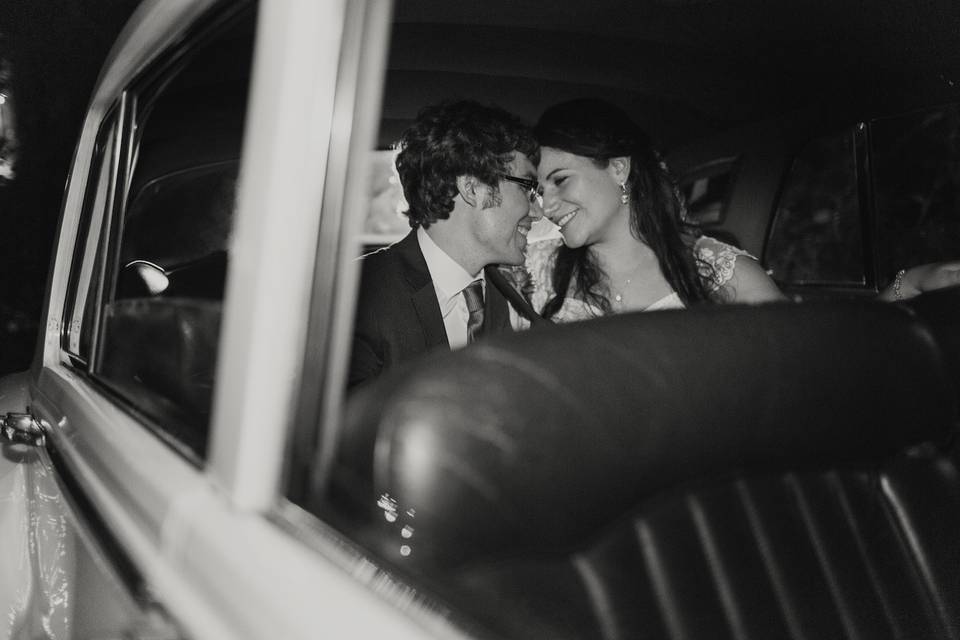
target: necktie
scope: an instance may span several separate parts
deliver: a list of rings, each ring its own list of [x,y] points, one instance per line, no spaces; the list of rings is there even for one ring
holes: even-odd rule
[[[467,325],[467,340],[468,344],[474,342],[482,333],[484,318],[484,303],[482,281],[476,280],[462,290],[464,296],[469,314]]]

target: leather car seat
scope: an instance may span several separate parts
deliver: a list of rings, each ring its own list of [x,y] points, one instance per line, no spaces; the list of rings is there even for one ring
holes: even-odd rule
[[[941,348],[949,371],[953,373],[958,402],[960,402],[960,285],[931,291],[908,300],[903,304],[911,310],[930,327]]]
[[[954,638],[960,635],[960,478],[951,446],[958,419],[948,369],[928,326],[902,308],[877,302],[709,308],[619,316],[499,338],[398,370],[350,396],[347,423],[323,515],[381,559],[385,567],[446,604],[460,621],[501,638]]]

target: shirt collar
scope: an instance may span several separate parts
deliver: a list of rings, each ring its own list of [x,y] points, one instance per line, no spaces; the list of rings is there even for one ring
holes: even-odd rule
[[[465,287],[475,280],[482,279],[482,271],[475,275],[471,275],[458,263],[439,247],[421,226],[417,230],[417,239],[435,287],[437,291],[445,296],[445,300],[440,300],[442,306],[448,300],[459,294]]]

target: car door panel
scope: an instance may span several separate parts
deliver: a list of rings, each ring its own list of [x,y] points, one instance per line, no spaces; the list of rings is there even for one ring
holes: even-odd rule
[[[92,526],[87,518],[93,512],[81,508],[67,489],[69,474],[46,447],[5,441],[0,444],[0,539],[5,541],[0,554],[0,601],[5,607],[0,623],[0,638],[6,640],[126,637],[130,633],[151,627],[173,629],[164,616],[157,614],[138,588],[139,583],[124,576],[124,568],[116,563],[122,557],[112,545],[104,546],[101,527]],[[179,631],[157,637],[180,638]]]

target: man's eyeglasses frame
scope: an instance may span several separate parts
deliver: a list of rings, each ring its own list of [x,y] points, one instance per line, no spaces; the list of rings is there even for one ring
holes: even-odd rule
[[[500,179],[518,184],[525,188],[527,192],[528,201],[532,204],[541,204],[542,195],[539,189],[538,181],[520,177],[500,173]]]

